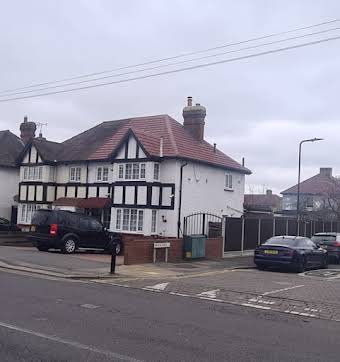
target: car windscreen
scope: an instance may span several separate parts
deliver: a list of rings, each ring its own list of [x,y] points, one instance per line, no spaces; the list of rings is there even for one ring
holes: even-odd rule
[[[334,235],[328,235],[324,234],[326,235],[314,235],[311,239],[314,243],[319,244],[333,244],[336,240],[336,236]]]
[[[54,220],[53,213],[50,211],[39,210],[34,213],[32,219],[32,224],[35,225],[49,225],[52,223],[54,223],[53,218]]]
[[[271,238],[262,245],[269,246],[287,246],[292,247],[297,246],[297,240],[292,238]]]

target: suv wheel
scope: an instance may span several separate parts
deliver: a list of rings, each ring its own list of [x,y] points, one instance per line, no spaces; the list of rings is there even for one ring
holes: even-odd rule
[[[76,249],[76,243],[74,239],[70,237],[71,238],[66,238],[63,245],[62,250],[63,253],[70,254],[74,253]]]

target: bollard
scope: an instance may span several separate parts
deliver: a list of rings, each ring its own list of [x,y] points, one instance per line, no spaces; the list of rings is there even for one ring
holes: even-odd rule
[[[116,260],[116,243],[112,243],[111,258],[111,263],[110,274],[115,274]]]

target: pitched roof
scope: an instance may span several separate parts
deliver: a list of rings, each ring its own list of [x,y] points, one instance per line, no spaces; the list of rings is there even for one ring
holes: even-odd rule
[[[58,160],[60,154],[63,150],[63,145],[59,143],[46,140],[37,138],[32,141],[34,145],[37,149],[39,154],[40,154],[44,161],[53,161]]]
[[[15,135],[8,130],[0,131],[0,166],[11,167],[16,167],[16,159],[24,147],[24,145],[20,138]]]
[[[300,193],[310,194],[315,195],[319,195],[331,192],[334,190],[334,185],[335,185],[334,181],[336,180],[334,177],[325,175],[320,173],[300,183]],[[296,186],[291,187],[286,190],[282,191],[281,194],[297,194],[297,184]]]
[[[38,146],[44,160],[55,161],[70,161],[103,160],[110,159],[113,153],[117,150],[128,133],[131,131],[142,145],[149,157],[160,157],[160,139],[163,138],[163,157],[168,158],[175,158],[192,160],[207,163],[219,167],[236,170],[246,174],[251,174],[250,170],[244,167],[234,160],[219,150],[214,151],[214,147],[205,141],[197,141],[192,136],[182,125],[167,115],[156,115],[158,116],[139,117],[113,121],[104,122],[86,131],[59,144],[54,143],[53,150],[51,153],[43,151],[43,143],[48,141],[39,140]],[[36,143],[37,139],[32,142]]]
[[[276,207],[280,205],[282,199],[283,198],[279,196],[274,194],[245,194],[244,197],[244,204],[247,206],[271,206]]]

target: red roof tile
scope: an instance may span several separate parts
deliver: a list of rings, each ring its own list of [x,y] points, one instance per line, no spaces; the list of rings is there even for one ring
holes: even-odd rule
[[[244,167],[234,160],[219,150],[214,151],[214,147],[205,141],[198,141],[179,123],[167,115],[159,115],[157,116],[141,117],[112,121],[104,122],[64,142],[59,144],[58,155],[51,160],[46,155],[41,154],[45,161],[54,161],[55,158],[58,162],[73,161],[100,160],[108,160],[121,144],[128,132],[132,131],[150,157],[160,157],[160,139],[163,138],[163,157],[168,158],[176,158],[207,163],[218,167],[235,170],[247,174],[251,174],[250,170]],[[40,150],[42,150],[44,141],[39,141]]]

